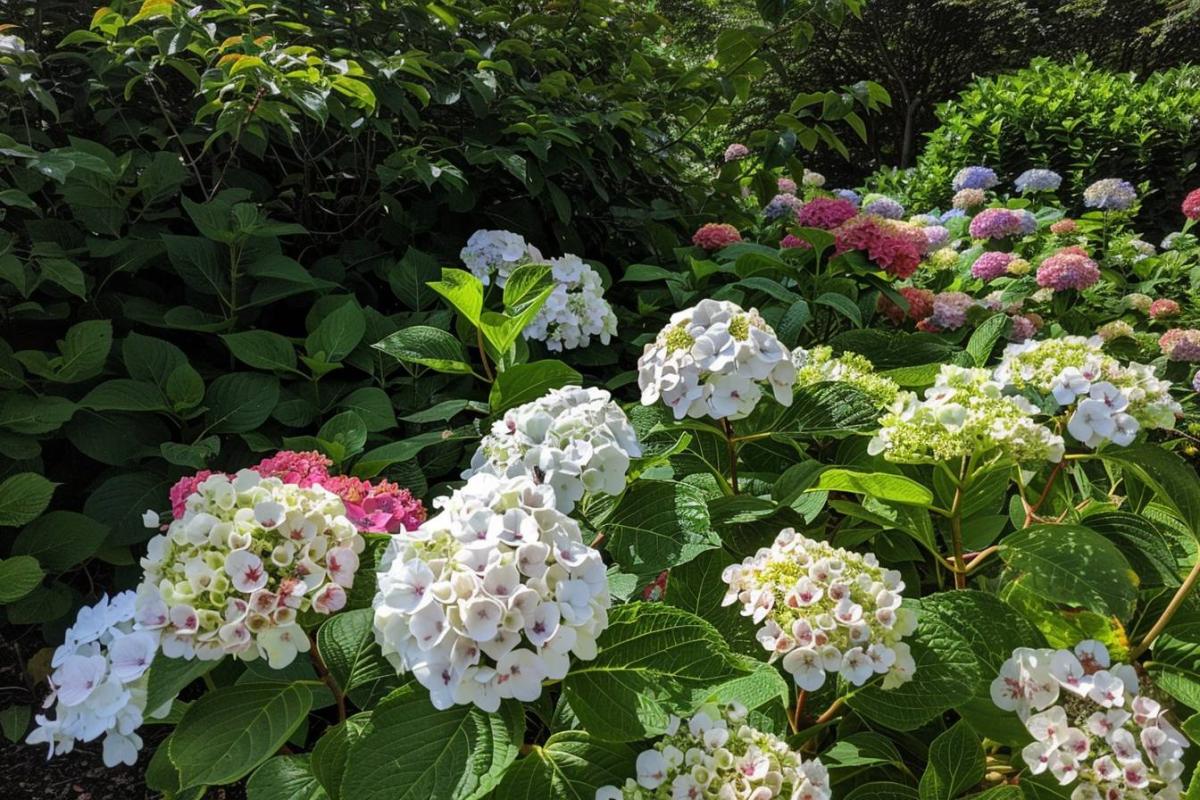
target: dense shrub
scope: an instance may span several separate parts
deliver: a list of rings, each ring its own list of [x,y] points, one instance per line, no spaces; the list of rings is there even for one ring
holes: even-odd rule
[[[1194,184],[1200,150],[1200,68],[1183,67],[1150,74],[1143,79],[1131,74],[1117,74],[1098,69],[1083,59],[1066,65],[1040,59],[1015,74],[981,78],[957,99],[939,108],[940,125],[932,134],[911,175],[876,175],[871,182],[875,188],[901,190],[914,207],[947,207],[953,192],[952,177],[963,163],[986,164],[1010,181],[1029,167],[1047,167],[1064,175],[1063,193],[1078,197],[1085,186],[1102,177],[1119,176],[1136,184],[1152,184],[1154,192],[1142,201],[1143,221],[1169,219],[1178,201]]]

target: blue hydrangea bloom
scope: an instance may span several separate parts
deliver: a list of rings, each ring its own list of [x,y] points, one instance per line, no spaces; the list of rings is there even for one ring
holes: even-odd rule
[[[898,202],[891,198],[881,196],[870,200],[863,208],[864,213],[895,220],[901,219],[905,213],[904,207]]]
[[[944,223],[952,219],[965,217],[966,215],[964,210],[960,209],[949,209],[941,214],[939,218],[940,222]]]
[[[834,189],[832,192],[833,195],[839,198],[850,202],[857,206],[861,203],[861,198],[859,194],[850,189]]]
[[[1136,190],[1129,182],[1121,179],[1110,178],[1097,181],[1084,190],[1084,203],[1086,207],[1109,211],[1123,211],[1128,209],[1136,199]]]
[[[1015,212],[1021,217],[1020,231],[1024,235],[1029,235],[1035,233],[1038,227],[1038,222],[1034,214],[1025,209],[1020,209]]]
[[[793,194],[787,193],[779,193],[763,209],[763,216],[768,220],[775,220],[789,216],[794,218],[795,214],[803,205],[803,201]]]
[[[1052,170],[1035,168],[1026,170],[1015,179],[1014,185],[1018,192],[1023,194],[1032,192],[1049,191],[1056,191],[1062,183],[1062,177]]]
[[[991,169],[984,166],[970,166],[962,169],[955,175],[952,185],[955,192],[965,189],[978,189],[985,190],[995,186],[999,182],[996,173]]]

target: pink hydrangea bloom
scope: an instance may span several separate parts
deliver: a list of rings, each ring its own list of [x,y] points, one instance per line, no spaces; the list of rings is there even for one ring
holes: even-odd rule
[[[322,482],[323,487],[338,495],[345,505],[347,518],[363,532],[396,533],[415,530],[426,518],[426,509],[408,490],[386,480],[373,483],[349,476],[333,476]]]
[[[858,213],[854,203],[841,198],[815,197],[806,204],[801,209],[797,215],[797,224],[803,227],[810,227],[831,230],[855,217]]]
[[[838,227],[835,233],[835,252],[839,255],[851,250],[859,250],[867,254],[868,258],[889,274],[901,279],[909,278],[919,266],[925,236],[915,227],[905,225],[903,229],[896,225],[885,225],[885,221],[866,216],[861,216]]]
[[[1036,280],[1039,286],[1058,291],[1072,289],[1083,290],[1095,284],[1100,279],[1100,271],[1096,263],[1081,252],[1073,252],[1067,249],[1045,259],[1037,269]]]
[[[895,324],[900,325],[906,317],[916,320],[924,319],[932,313],[934,293],[930,290],[913,287],[901,287],[898,291],[908,303],[908,308],[907,312],[899,305],[886,296],[881,294],[877,304],[877,310]]]
[[[714,251],[742,241],[740,234],[735,226],[725,223],[707,223],[699,228],[692,237],[693,244],[708,251]]]
[[[1078,225],[1076,221],[1072,219],[1066,218],[1057,221],[1051,224],[1050,228],[1051,232],[1057,235],[1064,235],[1073,233],[1077,231]]]
[[[1016,315],[1012,317],[1012,325],[1009,337],[1010,340],[1016,342],[1022,342],[1033,337],[1038,332],[1040,319],[1034,320],[1035,315]]]
[[[937,249],[947,244],[949,240],[950,236],[948,229],[941,225],[929,225],[920,229],[926,240],[925,252],[927,253]]]
[[[726,163],[742,159],[749,155],[749,150],[744,144],[735,142],[730,144],[724,151],[724,160]]]
[[[1160,319],[1178,316],[1181,312],[1180,305],[1174,300],[1165,298],[1161,298],[1153,301],[1149,307],[1149,314],[1152,319]]]
[[[969,228],[970,235],[977,239],[1002,239],[1022,232],[1022,216],[1006,208],[988,208],[980,212],[971,221]]]
[[[1160,338],[1158,343],[1161,351],[1172,361],[1193,362],[1200,361],[1200,330],[1192,329],[1172,329],[1163,334]]]
[[[811,249],[811,245],[805,240],[792,234],[788,234],[780,240],[780,247],[784,249]]]
[[[196,492],[199,485],[206,479],[216,473],[210,470],[202,470],[193,475],[180,478],[169,491],[169,497],[173,517],[177,519],[182,517],[186,510],[186,501],[188,497]]]
[[[1190,220],[1200,220],[1200,188],[1191,191],[1185,198],[1182,204],[1182,211],[1186,218]]]
[[[281,451],[274,456],[263,460],[251,469],[265,477],[275,477],[286,483],[295,484],[303,488],[309,488],[315,484],[322,483],[329,477],[328,468],[332,465],[332,461],[322,454],[315,451],[302,452],[290,451]]]
[[[932,303],[932,312],[927,322],[938,330],[955,330],[965,325],[967,312],[974,304],[973,298],[962,292],[944,292],[935,296]]]
[[[972,276],[983,281],[990,281],[1000,277],[1007,273],[1009,263],[1013,260],[1014,256],[1010,253],[994,251],[988,251],[980,255],[972,265],[971,270]]]
[[[798,188],[796,183],[793,179],[786,177],[781,177],[777,179],[777,188],[780,193],[795,194]]]

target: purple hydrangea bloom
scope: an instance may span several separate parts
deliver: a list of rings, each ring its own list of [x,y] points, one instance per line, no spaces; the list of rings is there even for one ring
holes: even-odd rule
[[[972,276],[985,282],[993,280],[1006,274],[1008,266],[1014,256],[1010,253],[994,251],[989,251],[981,254],[971,266],[971,272]]]
[[[1136,190],[1129,182],[1121,179],[1110,178],[1097,181],[1086,188],[1083,195],[1085,206],[1106,211],[1126,211],[1137,198]]]
[[[794,194],[779,193],[763,208],[763,216],[768,220],[775,220],[785,217],[793,218],[803,205],[803,201]]]
[[[836,197],[846,200],[852,203],[857,207],[861,202],[861,198],[858,193],[850,189],[833,189],[832,194]]]
[[[998,184],[997,174],[991,169],[984,166],[970,166],[962,169],[954,176],[952,186],[955,192],[965,189],[988,189]]]
[[[1193,391],[1200,393],[1200,371],[1197,371],[1196,375],[1193,377],[1192,384]]]
[[[926,239],[927,244],[926,253],[944,246],[948,243],[950,236],[949,231],[943,226],[934,224],[926,226],[920,229]]]
[[[903,206],[894,199],[886,197],[877,197],[866,204],[863,209],[864,213],[888,219],[898,220],[904,216],[905,211]]]
[[[942,213],[938,219],[943,223],[945,223],[952,219],[961,218],[966,216],[965,211],[961,209],[954,208]]]
[[[1062,176],[1051,170],[1034,168],[1025,171],[1015,179],[1014,185],[1018,192],[1023,194],[1032,192],[1049,191],[1055,191],[1061,186]]]
[[[1016,212],[1003,208],[989,208],[983,210],[972,219],[969,228],[972,237],[978,239],[1002,239],[1022,232],[1022,219]]]
[[[1024,235],[1030,235],[1036,232],[1038,226],[1038,222],[1036,216],[1026,209],[1019,209],[1016,212],[1020,218],[1020,232]]]
[[[933,310],[929,321],[940,330],[955,330],[961,327],[966,321],[967,312],[974,304],[973,298],[963,292],[944,292],[935,296],[933,302]]]

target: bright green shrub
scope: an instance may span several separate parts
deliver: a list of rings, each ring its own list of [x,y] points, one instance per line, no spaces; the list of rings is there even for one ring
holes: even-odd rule
[[[1010,181],[1028,167],[1046,167],[1061,173],[1065,179],[1059,193],[1062,198],[1078,198],[1089,183],[1104,177],[1121,177],[1137,185],[1150,181],[1154,190],[1142,203],[1143,219],[1152,220],[1175,214],[1178,199],[1196,184],[1200,137],[1200,67],[1185,67],[1139,76],[1097,70],[1085,59],[1062,65],[1041,58],[1015,74],[979,79],[956,100],[942,106],[938,112],[940,126],[932,132],[912,174],[900,182],[913,210],[949,206],[952,176],[964,165],[985,164],[996,170],[1002,180]],[[897,189],[895,177],[883,172],[871,180],[880,190]]]

